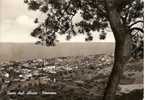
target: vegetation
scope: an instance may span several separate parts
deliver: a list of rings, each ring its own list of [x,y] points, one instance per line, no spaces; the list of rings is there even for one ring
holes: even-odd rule
[[[123,69],[130,57],[136,50],[144,49],[142,48],[138,49],[139,46],[140,48],[141,42],[143,45],[143,37],[142,33],[144,32],[143,27],[143,1],[141,0],[119,0],[121,1],[115,0],[24,0],[25,3],[28,4],[28,8],[35,11],[38,10],[42,12],[47,15],[47,17],[44,22],[40,22],[38,18],[36,18],[35,23],[38,23],[39,25],[31,34],[32,36],[37,37],[44,43],[44,41],[47,46],[54,46],[55,44],[56,38],[56,34],[66,34],[66,38],[67,40],[71,39],[71,37],[76,35],[79,34],[83,34],[87,35],[86,41],[94,40],[91,34],[94,31],[98,31],[104,33],[100,37],[100,39],[104,39],[105,34],[104,34],[108,29],[112,31],[114,35],[116,43],[114,61],[112,72],[110,76],[106,90],[104,94],[104,100],[114,100],[114,99],[118,84],[119,84],[120,78],[123,72]],[[79,23],[74,23],[73,18],[77,15],[75,14],[80,14],[82,19]],[[133,51],[132,49],[132,44],[134,43],[138,45],[136,46],[135,47]]]
[[[16,61],[12,61],[3,63],[0,64],[0,78],[1,76],[0,83],[0,93],[7,94],[5,95],[0,95],[1,99],[3,100],[33,100],[31,99],[38,100],[61,100],[75,100],[102,100],[104,90],[107,83],[108,74],[109,75],[113,65],[113,56],[103,54],[96,55],[80,56],[72,56],[64,57],[36,59]],[[143,96],[143,60],[138,60],[140,61],[130,61],[127,65],[124,70],[125,70],[121,79],[119,86],[117,89],[117,96],[116,100],[142,100]],[[44,92],[53,92],[57,93],[54,95],[41,93]],[[34,95],[30,94],[26,94],[31,91],[34,93],[38,93]],[[12,95],[11,95],[7,93],[14,92],[16,93]],[[7,97],[7,99],[4,99],[4,97]],[[21,92],[22,94],[19,93]]]

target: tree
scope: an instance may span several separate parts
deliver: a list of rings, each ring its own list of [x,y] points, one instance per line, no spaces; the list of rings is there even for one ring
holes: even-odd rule
[[[39,22],[38,18],[36,18],[35,23],[39,23],[39,25],[31,34],[32,36],[37,37],[44,42],[45,41],[46,46],[55,46],[56,34],[66,34],[66,39],[68,40],[73,36],[77,35],[78,34],[84,34],[88,36],[85,40],[88,41],[93,40],[92,34],[91,36],[92,31],[102,31],[103,35],[100,35],[100,39],[104,39],[105,37],[106,30],[109,29],[113,32],[115,39],[114,65],[110,76],[108,82],[106,89],[104,93],[104,100],[114,100],[116,91],[120,80],[120,78],[123,72],[123,69],[128,60],[131,56],[132,52],[135,52],[131,48],[131,47],[135,37],[136,39],[134,40],[143,39],[142,35],[138,35],[144,33],[143,27],[143,1],[141,0],[88,0],[24,0],[25,3],[28,4],[28,8],[35,11],[38,10],[42,12],[47,15],[47,17],[44,22]],[[80,14],[82,18],[81,22],[75,23],[73,21],[73,19],[76,14]]]

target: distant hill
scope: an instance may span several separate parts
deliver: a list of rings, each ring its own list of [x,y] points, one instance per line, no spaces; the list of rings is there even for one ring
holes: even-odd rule
[[[104,43],[100,42],[102,43],[60,43],[58,44],[54,47],[49,47],[37,45],[30,43],[0,43],[0,62],[4,61],[15,60],[23,60],[37,58],[50,58],[54,57],[71,56],[79,56],[84,55],[84,56],[88,55],[99,54],[112,54],[114,50],[114,43]]]

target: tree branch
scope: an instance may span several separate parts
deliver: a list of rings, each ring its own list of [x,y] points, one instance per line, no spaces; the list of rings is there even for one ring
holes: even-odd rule
[[[135,22],[128,26],[130,27],[130,28],[136,24],[140,23],[144,23],[144,21],[143,20],[139,20]]]
[[[144,30],[138,27],[134,27],[130,29],[131,33],[133,30],[137,30],[143,33],[144,33]]]

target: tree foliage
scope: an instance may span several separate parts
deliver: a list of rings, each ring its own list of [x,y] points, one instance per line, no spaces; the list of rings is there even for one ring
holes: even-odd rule
[[[39,24],[39,26],[30,34],[33,36],[37,37],[41,40],[43,41],[45,40],[48,44],[47,43],[48,46],[54,44],[56,38],[55,37],[57,33],[62,34],[66,34],[66,39],[68,40],[73,36],[77,35],[78,34],[85,34],[89,37],[86,38],[87,41],[92,40],[94,39],[91,35],[92,31],[97,31],[104,33],[102,34],[100,35],[100,39],[105,39],[105,35],[104,32],[106,32],[106,28],[109,28],[108,14],[105,8],[105,4],[104,0],[24,0],[25,3],[28,4],[28,8],[35,11],[38,10],[44,13],[48,16],[47,17],[43,23],[40,23],[38,18],[36,18],[35,23],[39,23]],[[139,31],[143,33],[143,31],[142,27],[137,27],[134,25],[139,23],[143,23],[143,2],[142,0],[124,0],[123,4],[122,4],[118,10],[120,11],[123,24],[128,27],[130,27],[130,31],[134,31],[135,30]],[[80,14],[82,18],[82,20],[81,21],[77,23],[73,23],[73,19],[76,14]],[[138,21],[138,20],[142,20],[142,21]],[[136,28],[132,28],[135,26]]]

